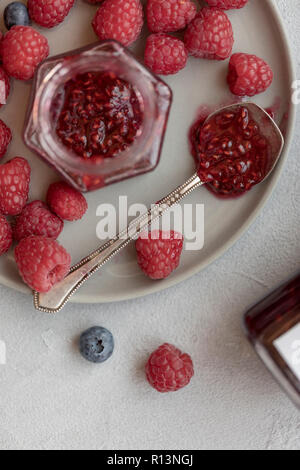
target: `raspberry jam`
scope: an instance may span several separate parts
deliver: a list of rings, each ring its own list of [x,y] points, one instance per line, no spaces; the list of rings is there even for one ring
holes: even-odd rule
[[[77,189],[83,192],[95,190],[104,186],[154,170],[159,162],[172,100],[172,92],[168,86],[137,61],[129,51],[116,41],[103,41],[95,44],[48,59],[39,66],[35,75],[24,132],[24,142],[71,184]]]
[[[201,118],[191,131],[192,150],[198,161],[198,173],[201,180],[207,184],[208,189],[216,195],[224,198],[241,196],[255,185],[261,182],[267,174],[269,159],[270,147],[268,142],[262,134],[258,125],[252,118],[247,108],[242,108],[237,110],[223,111],[214,115],[212,119],[205,123],[205,118]]]
[[[248,311],[245,316],[244,323],[249,339],[264,362],[296,404],[300,409],[300,272],[297,276],[280,287]]]
[[[112,158],[128,148],[134,141],[140,131],[143,119],[143,102],[132,85],[112,72],[88,72],[78,75],[67,82],[55,101],[63,103],[57,122],[56,131],[58,136],[66,147],[70,148],[78,155],[83,158],[90,159],[97,157]]]

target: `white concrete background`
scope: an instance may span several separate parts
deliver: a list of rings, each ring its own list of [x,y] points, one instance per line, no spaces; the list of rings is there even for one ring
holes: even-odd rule
[[[70,305],[56,318],[34,312],[31,298],[0,286],[1,310],[0,338],[7,344],[7,366],[0,366],[0,449],[280,449],[300,449],[300,425],[299,414],[266,371],[247,342],[241,329],[241,319],[246,307],[299,268],[300,192],[299,188],[300,166],[300,132],[296,130],[294,142],[284,173],[271,199],[249,232],[221,259],[205,270],[179,286],[144,299],[116,304],[88,306]],[[144,380],[143,367],[148,354],[164,341],[175,343],[191,354],[194,359],[196,374],[190,387],[175,394],[161,395],[152,390]],[[76,340],[81,331],[95,324],[103,325],[112,331],[117,342],[113,358],[101,367],[94,367],[82,360],[77,351]],[[300,38],[300,0],[277,0],[288,29],[295,52],[295,57],[299,58]],[[300,78],[300,63],[297,59],[298,74]]]

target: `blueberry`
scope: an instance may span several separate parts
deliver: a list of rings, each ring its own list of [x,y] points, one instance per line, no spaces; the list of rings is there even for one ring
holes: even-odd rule
[[[110,331],[102,327],[92,327],[83,333],[80,338],[80,352],[85,359],[91,362],[96,363],[100,363],[104,362],[111,357],[114,349],[114,341],[113,336]]]
[[[19,2],[12,2],[5,8],[4,13],[4,20],[6,27],[9,31],[13,26],[18,25],[27,26],[30,24],[30,20],[29,15],[27,8],[23,3]]]

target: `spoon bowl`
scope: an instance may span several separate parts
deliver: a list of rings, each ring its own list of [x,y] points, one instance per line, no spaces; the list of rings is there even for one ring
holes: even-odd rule
[[[278,126],[268,112],[257,104],[250,102],[243,102],[219,108],[208,116],[203,125],[207,124],[214,119],[215,116],[222,112],[234,112],[242,107],[247,109],[252,118],[258,125],[261,133],[269,143],[270,149],[267,171],[263,179],[259,184],[267,178],[274,169],[281,155],[284,145],[284,138]]]

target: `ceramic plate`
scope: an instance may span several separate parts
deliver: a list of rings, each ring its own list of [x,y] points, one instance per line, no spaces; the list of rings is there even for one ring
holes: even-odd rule
[[[137,267],[133,244],[90,279],[74,298],[74,302],[108,302],[134,298],[159,291],[182,281],[207,266],[229,248],[245,231],[254,220],[272,192],[287,158],[295,119],[295,108],[290,104],[291,84],[294,79],[291,55],[279,13],[272,0],[251,0],[243,10],[234,10],[227,12],[233,24],[235,36],[234,52],[256,53],[271,64],[275,77],[274,83],[267,92],[255,98],[255,102],[265,107],[276,106],[278,123],[286,114],[286,145],[280,161],[270,179],[238,200],[218,200],[203,187],[188,197],[184,202],[205,204],[205,247],[199,251],[185,251],[179,269],[165,281],[154,282],[147,279]],[[204,105],[215,106],[232,100],[225,81],[228,63],[195,59],[191,58],[186,69],[179,74],[165,79],[174,91],[174,98],[160,164],[154,172],[119,183],[87,195],[90,210],[82,221],[72,224],[67,223],[59,241],[70,251],[74,264],[100,244],[95,232],[98,219],[95,211],[101,203],[111,203],[118,207],[119,195],[128,195],[128,205],[137,202],[149,205],[186,180],[194,171],[194,164],[190,155],[187,135],[200,107]],[[15,81],[8,104],[1,109],[1,116],[13,130],[14,138],[6,159],[17,155],[28,158],[33,168],[30,200],[44,198],[48,184],[56,180],[58,175],[27,149],[22,140],[21,134],[31,85]],[[78,0],[67,20],[56,29],[42,31],[48,38],[53,55],[86,45],[96,40],[90,24],[96,8]],[[29,293],[29,289],[22,283],[11,252],[0,259],[0,282],[5,285]],[[138,57],[142,55],[147,32],[134,48]],[[1,9],[10,2],[2,0]]]

